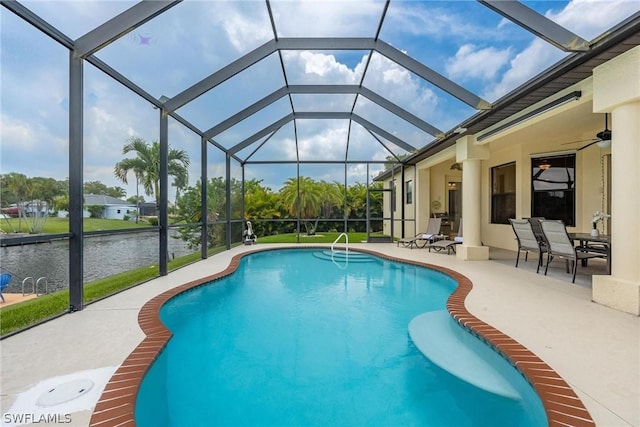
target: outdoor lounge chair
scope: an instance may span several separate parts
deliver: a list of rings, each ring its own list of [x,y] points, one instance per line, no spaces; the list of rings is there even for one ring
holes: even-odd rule
[[[462,218],[460,218],[459,223],[458,232],[456,236],[453,240],[448,239],[438,240],[431,242],[428,246],[430,253],[432,248],[437,252],[443,251],[445,249],[447,250],[447,254],[451,254],[451,251],[456,252],[455,246],[463,243],[462,226]]]
[[[509,220],[515,233],[518,245],[516,261],[515,267],[518,268],[520,254],[523,250],[525,253],[525,261],[527,261],[529,251],[536,252],[539,254],[538,259],[537,274],[543,262],[542,258],[543,254],[547,252],[547,246],[545,242],[538,239],[534,231],[532,223],[530,220],[524,219],[517,219],[509,218]]]
[[[3,296],[2,292],[9,284],[13,276],[9,273],[2,273],[0,276],[0,298],[3,303],[5,302],[4,296]]]
[[[413,237],[400,239],[397,242],[397,246],[409,247],[413,250],[414,245],[419,248],[424,248],[428,243],[433,242],[435,236],[439,235],[441,226],[442,218],[429,218],[426,231],[424,233],[420,233]]]
[[[567,272],[569,272],[569,262],[571,262],[573,275],[571,283],[575,283],[575,280],[578,261],[589,260],[587,259],[599,257],[602,255],[580,251],[573,244],[569,236],[564,223],[560,220],[542,220],[541,224],[544,235],[548,244],[547,262],[545,268],[545,275],[547,274],[549,263],[555,257],[564,258],[567,262]]]

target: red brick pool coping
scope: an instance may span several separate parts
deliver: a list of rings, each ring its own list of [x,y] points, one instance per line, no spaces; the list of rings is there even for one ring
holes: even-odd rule
[[[471,314],[464,306],[464,302],[472,287],[472,283],[468,278],[453,270],[430,264],[396,258],[373,251],[358,248],[357,252],[365,252],[388,260],[425,267],[443,272],[456,280],[459,285],[447,300],[447,310],[458,323],[489,345],[506,359],[521,373],[537,392],[545,409],[549,426],[595,426],[595,423],[579,398],[559,374],[532,352],[515,340]],[[139,324],[146,337],[130,354],[111,377],[94,409],[90,422],[91,427],[135,426],[134,414],[136,398],[140,385],[147,371],[171,338],[172,334],[162,323],[159,316],[161,307],[170,299],[177,295],[204,284],[220,279],[233,273],[238,267],[242,257],[258,252],[285,248],[270,248],[250,251],[234,256],[226,269],[216,274],[183,284],[154,297],[141,308],[138,317]]]

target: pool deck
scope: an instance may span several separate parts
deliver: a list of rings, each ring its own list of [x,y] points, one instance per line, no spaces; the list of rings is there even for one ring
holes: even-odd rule
[[[466,308],[476,316],[519,342],[537,355],[563,377],[581,399],[598,426],[640,426],[640,317],[619,312],[591,302],[591,275],[605,270],[595,260],[589,268],[579,268],[575,285],[564,271],[564,264],[553,262],[548,277],[535,273],[535,256],[514,268],[515,252],[490,250],[491,261],[460,261],[455,256],[444,253],[430,253],[425,249],[398,248],[395,244],[350,244],[350,248],[361,248],[400,258],[433,264],[452,269],[469,278],[474,286],[466,301]],[[86,307],[83,311],[64,316],[0,341],[1,362],[0,373],[2,423],[7,422],[6,412],[37,413],[43,408],[29,407],[28,394],[44,381],[59,378],[73,378],[74,374],[87,376],[99,369],[111,371],[119,366],[145,337],[138,325],[138,312],[145,303],[158,294],[183,284],[225,270],[234,256],[245,251],[283,245],[258,245],[237,247]],[[102,385],[97,378],[94,395],[79,397],[76,401],[84,400],[82,404],[59,405],[54,411],[68,416],[65,425],[87,426]],[[16,407],[18,398],[27,404]],[[59,424],[38,422],[37,426]]]

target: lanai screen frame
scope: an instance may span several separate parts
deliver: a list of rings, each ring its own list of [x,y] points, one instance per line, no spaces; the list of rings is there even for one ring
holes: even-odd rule
[[[165,0],[141,1],[117,16],[77,39],[73,40],[15,0],[2,1],[3,6],[69,50],[69,308],[70,312],[84,309],[83,264],[83,147],[83,81],[85,60],[151,104],[159,110],[160,151],[159,244],[159,275],[168,275],[168,117],[173,118],[201,138],[201,195],[202,217],[200,225],[202,232],[201,258],[207,258],[207,217],[206,213],[207,153],[210,145],[222,151],[226,159],[226,250],[231,247],[230,180],[231,160],[237,161],[242,166],[242,186],[244,199],[244,167],[248,164],[266,163],[238,158],[237,152],[260,139],[259,134],[264,136],[274,132],[287,122],[298,119],[319,119],[340,118],[359,123],[384,146],[378,135],[411,152],[419,150],[354,113],[355,103],[350,112],[294,112],[292,103],[292,113],[229,149],[216,142],[214,138],[220,128],[213,127],[206,131],[202,131],[174,111],[266,56],[276,52],[281,56],[282,50],[369,50],[369,60],[373,52],[377,52],[479,111],[491,110],[491,104],[379,39],[380,32],[390,0],[386,1],[375,37],[369,38],[278,38],[269,0],[266,3],[274,36],[272,40],[199,82],[170,99],[157,99],[92,54],[181,2]],[[552,21],[518,2],[504,2],[496,0],[479,0],[480,3],[566,52],[583,52],[589,49],[589,43]],[[290,101],[292,93],[352,93],[366,97],[383,108],[435,137],[426,147],[442,138],[443,132],[366,88],[361,81],[359,86],[330,85],[298,87],[288,85],[233,117],[226,124],[237,123],[282,96],[288,96]],[[346,166],[351,163],[368,164],[389,163],[371,160],[349,161],[345,155],[344,161],[302,161],[296,158],[298,182],[300,165],[308,163],[325,164],[344,164],[346,192]],[[268,161],[269,165],[288,163],[283,161]],[[299,233],[301,217],[297,214],[297,228]],[[400,159],[393,155],[403,171],[404,167]],[[286,73],[283,66],[283,73],[286,82]],[[345,209],[345,232],[347,222]]]

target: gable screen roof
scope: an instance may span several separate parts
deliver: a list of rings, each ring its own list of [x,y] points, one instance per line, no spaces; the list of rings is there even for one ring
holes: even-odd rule
[[[463,127],[468,134],[478,132],[590,75],[593,67],[638,44],[639,3],[631,0],[606,0],[596,5],[582,0],[549,2],[508,2],[489,0],[472,2],[400,1],[341,1],[285,2],[269,1],[200,1],[82,2],[82,8],[73,2],[10,1],[2,3],[4,19],[11,12],[131,91],[184,127],[243,165],[255,163],[306,163],[365,162],[377,165],[378,172],[388,160],[415,162],[451,145],[460,134],[453,131]],[[3,19],[3,70],[15,75],[11,68],[19,62],[6,47],[22,42],[12,20]],[[157,123],[146,123],[141,113],[137,132],[157,133]],[[13,120],[13,96],[7,95],[4,109]],[[116,121],[126,111],[110,111]],[[184,142],[173,138],[170,142],[175,147]],[[96,135],[96,139],[109,140],[108,135]]]

